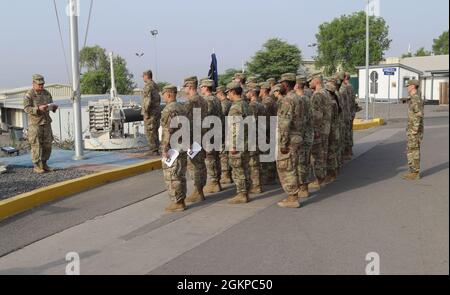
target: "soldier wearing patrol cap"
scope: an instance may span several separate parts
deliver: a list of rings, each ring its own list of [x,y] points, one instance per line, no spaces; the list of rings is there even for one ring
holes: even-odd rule
[[[160,150],[163,160],[167,158],[170,149],[175,149],[180,153],[173,164],[169,167],[165,161],[162,163],[164,178],[171,203],[165,210],[169,213],[184,211],[186,208],[185,202],[186,194],[186,187],[187,151],[181,147],[172,147],[170,143],[172,135],[179,130],[180,126],[173,128],[171,126],[172,120],[186,116],[186,112],[184,106],[180,103],[176,101],[177,91],[177,87],[173,85],[168,85],[163,88],[162,93],[166,105],[161,114],[161,120],[162,136],[160,146]]]
[[[228,158],[228,153],[225,149],[225,123],[223,126],[223,149],[220,153],[219,158],[220,156],[221,176],[220,181],[221,185],[230,184],[232,183],[231,173],[231,169]],[[216,88],[216,95],[219,99],[221,103],[222,109],[222,113],[224,118],[228,116],[232,103],[227,97],[226,93],[225,95],[226,87],[224,86],[220,86]]]
[[[296,93],[300,98],[302,102],[304,107],[305,119],[305,123],[302,129],[302,135],[303,143],[299,150],[299,173],[298,171],[299,177],[300,187],[299,198],[305,198],[309,197],[309,193],[308,186],[310,182],[311,166],[311,151],[313,144],[314,139],[313,118],[313,113],[312,106],[310,98],[305,94],[304,89],[307,79],[303,76],[297,76],[296,78],[297,82],[295,88]]]
[[[270,86],[270,88],[274,87],[277,83],[276,79],[274,78],[270,78],[266,80],[267,84],[268,82]]]
[[[211,146],[207,146],[206,157],[205,164],[206,162],[207,173],[209,180],[207,184],[204,189],[204,193],[216,193],[222,190],[220,183],[221,171],[219,154],[219,150],[213,150]],[[222,111],[222,107],[221,103],[217,97],[212,94],[212,90],[215,86],[215,82],[210,79],[203,79],[200,85],[201,94],[207,103],[207,116],[214,116],[220,118],[223,127],[224,121],[224,117]],[[213,130],[210,129],[206,131]]]
[[[153,76],[152,71],[148,70],[143,73],[143,80],[145,84],[143,91],[142,100],[142,113],[144,120],[145,131],[146,133],[149,145],[149,150],[148,155],[153,156],[158,155],[159,137],[158,131],[160,126],[161,102],[161,98],[159,92],[158,86],[153,80]]]
[[[409,95],[408,102],[408,114],[407,137],[407,156],[409,169],[409,173],[404,175],[402,179],[409,180],[416,180],[420,179],[420,148],[424,133],[424,104],[419,92],[420,82],[417,80],[409,80],[407,86]]]
[[[186,113],[191,124],[190,137],[190,143],[193,144],[195,139],[200,146],[205,131],[202,127],[202,122],[207,115],[208,107],[207,102],[199,95],[197,90],[198,86],[198,79],[196,76],[192,76],[185,79],[183,84],[185,93],[188,99],[189,100],[185,103]],[[189,156],[188,163],[188,170],[191,177],[194,181],[194,191],[185,200],[192,203],[200,202],[205,200],[203,189],[206,183],[207,177],[207,172],[205,162],[205,151],[202,149],[192,160]],[[194,118],[194,111],[196,110],[200,111],[200,118]],[[195,133],[199,133],[202,138],[194,138]]]
[[[280,80],[281,86],[281,94],[284,96],[278,100],[278,145],[279,149],[277,159],[277,168],[280,181],[284,190],[288,194],[287,198],[278,203],[278,206],[285,208],[300,208],[299,195],[299,188],[300,190],[298,171],[299,149],[302,144],[302,132],[305,116],[300,98],[295,93],[294,89],[296,82],[296,75],[292,73],[287,73],[282,75]]]
[[[229,116],[229,129],[231,136],[230,140],[232,141],[226,144],[230,148],[229,157],[230,164],[232,168],[232,176],[236,186],[237,195],[228,201],[231,204],[240,204],[249,202],[248,190],[249,180],[248,164],[249,160],[248,149],[248,135],[245,128],[242,128],[242,124],[241,120],[245,119],[249,114],[249,107],[247,102],[243,99],[242,92],[242,87],[240,83],[236,82],[232,82],[227,85],[226,92],[229,98],[233,103],[230,109]],[[241,132],[244,132],[243,137],[244,142],[240,143],[238,138],[242,138]],[[243,148],[243,150],[239,150],[239,146]]]
[[[315,181],[308,186],[311,188],[320,189],[326,177],[328,141],[331,125],[331,108],[328,97],[323,85],[323,78],[321,72],[315,72],[308,76],[308,81],[314,93],[311,99],[313,114],[314,141],[312,151],[312,164],[315,177]]]
[[[24,110],[28,115],[28,138],[31,148],[31,155],[34,168],[34,172],[39,174],[52,171],[54,170],[47,165],[52,149],[53,136],[51,126],[52,120],[49,113],[50,111],[55,112],[59,107],[54,103],[51,95],[48,91],[44,89],[45,82],[43,76],[36,73],[33,77],[33,82],[32,89],[26,92],[24,99]]]

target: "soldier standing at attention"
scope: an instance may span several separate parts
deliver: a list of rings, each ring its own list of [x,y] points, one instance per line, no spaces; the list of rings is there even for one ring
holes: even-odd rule
[[[281,86],[281,94],[284,95],[278,102],[278,143],[279,151],[277,159],[277,168],[280,180],[284,191],[288,194],[287,198],[278,203],[278,206],[285,208],[300,208],[299,195],[299,187],[298,164],[299,157],[298,153],[302,140],[301,131],[303,128],[304,115],[301,110],[300,100],[295,93],[294,89],[296,82],[296,75],[289,73],[282,75],[280,80]]]
[[[249,115],[248,105],[242,95],[242,88],[240,83],[232,82],[227,85],[227,90],[226,90],[228,97],[233,103],[230,109],[229,115],[231,136],[231,140],[229,156],[230,164],[232,168],[232,176],[236,186],[237,195],[228,201],[231,204],[241,204],[249,202],[248,191],[248,163],[249,159],[248,152],[248,135],[241,121]],[[239,137],[242,137],[242,131],[244,143],[239,143]],[[238,147],[243,147],[243,150],[238,150]]]
[[[408,104],[408,115],[407,138],[407,153],[409,172],[403,176],[403,179],[408,180],[420,180],[420,148],[424,133],[424,103],[420,97],[419,90],[420,82],[417,80],[409,80],[407,88],[409,93]]]
[[[331,125],[331,109],[326,91],[323,86],[323,79],[321,73],[317,72],[310,75],[308,78],[310,86],[314,93],[311,99],[313,114],[314,141],[312,151],[312,161],[313,169],[316,179],[313,183],[310,184],[309,188],[313,188],[320,189],[326,176],[328,141]]]
[[[153,74],[150,70],[143,73],[143,80],[145,84],[143,91],[142,102],[142,114],[144,118],[145,131],[146,133],[149,145],[149,152],[146,154],[150,156],[155,156],[159,155],[158,151],[159,141],[159,136],[158,131],[159,131],[161,107],[160,108],[161,100],[157,84],[152,80]]]
[[[47,172],[54,171],[47,164],[51,154],[52,149],[53,137],[51,126],[52,119],[49,114],[50,111],[55,112],[58,108],[57,104],[53,104],[52,96],[48,91],[44,89],[45,82],[43,76],[36,73],[33,77],[33,84],[32,89],[25,94],[24,103],[24,110],[28,115],[28,120],[29,124],[28,129],[28,140],[31,146],[31,155],[35,173],[41,174]]]
[[[210,150],[213,148],[209,148],[206,152],[206,158],[205,162],[207,170],[207,174],[209,178],[209,182],[207,184],[204,189],[204,193],[216,193],[222,190],[220,183],[221,171],[219,153],[219,151],[215,150]],[[215,85],[215,81],[208,79],[204,79],[201,83],[200,87],[202,96],[207,103],[208,108],[207,111],[207,116],[214,116],[221,119],[222,127],[224,122],[224,117],[222,113],[222,107],[221,103],[217,97],[212,94],[212,90]]]
[[[260,98],[263,105],[265,109],[266,119],[266,142],[269,143],[271,139],[271,132],[277,132],[274,130],[270,130],[271,118],[277,116],[277,104],[272,96],[270,96],[270,91],[271,87],[268,82],[260,83]],[[276,161],[270,162],[262,163],[262,175],[263,183],[269,185],[274,185],[276,182],[277,176]],[[271,152],[269,151],[264,154],[268,154]]]
[[[206,101],[199,95],[197,90],[198,86],[198,78],[194,76],[184,79],[184,91],[188,99],[185,105],[187,116],[191,124],[191,135],[190,143],[193,144],[195,140],[194,136],[194,132],[200,132],[201,138],[196,139],[201,146],[201,141],[205,132],[202,127],[202,123],[207,114],[208,105]],[[200,202],[205,200],[203,189],[206,183],[207,178],[207,174],[205,162],[205,151],[203,148],[193,159],[189,158],[188,161],[188,168],[190,176],[194,179],[194,192],[186,198],[186,201],[193,203]],[[201,120],[194,120],[194,109],[200,111],[200,118],[195,118]],[[194,123],[199,122],[199,125]]]
[[[260,117],[266,118],[266,114],[264,105],[259,102],[259,86],[257,86],[249,90],[248,95],[250,103],[249,104],[249,115],[254,117],[256,124],[256,151],[249,151],[249,166],[250,188],[249,194],[259,194],[263,192],[261,182],[261,174],[260,151],[258,145],[258,121]]]
[[[185,203],[186,193],[186,178],[187,156],[186,151],[182,149],[178,150],[179,155],[175,161],[170,167],[163,163],[163,170],[164,178],[170,199],[171,203],[165,210],[166,212],[171,213],[183,211],[186,209]],[[176,101],[177,89],[175,85],[168,85],[163,88],[162,94],[166,105],[162,112],[161,117],[162,137],[160,147],[160,151],[163,159],[166,159],[168,151],[173,148],[176,149],[176,147],[171,147],[170,143],[171,137],[180,127],[176,128],[170,128],[171,121],[176,119],[178,117],[183,117],[186,115],[184,106],[180,103]]]
[[[350,160],[352,158],[353,154],[353,153],[352,149],[354,144],[353,137],[353,122],[355,118],[357,111],[358,113],[361,109],[358,105],[356,101],[356,94],[354,89],[350,82],[350,78],[351,78],[349,73],[345,73],[345,78],[343,82],[347,90],[347,95],[350,112],[350,122],[348,123],[349,128],[348,143],[346,148],[345,155],[346,160]]]
[[[231,175],[231,171],[229,163],[228,153],[225,149],[225,123],[223,126],[223,141],[222,150],[220,153],[221,178],[220,181],[221,185],[228,184],[232,183]],[[228,116],[232,103],[227,97],[225,93],[226,88],[224,86],[220,86],[216,88],[216,95],[220,100],[222,109],[222,113],[224,118]]]
[[[305,94],[304,89],[306,82],[306,77],[302,76],[297,76],[297,83],[295,87],[296,94],[301,100],[303,104],[305,119],[302,131],[303,144],[301,146],[299,150],[299,173],[300,189],[299,198],[308,198],[309,196],[308,186],[310,182],[311,166],[311,151],[313,144],[314,139],[313,118],[313,112],[311,103],[310,98]]]

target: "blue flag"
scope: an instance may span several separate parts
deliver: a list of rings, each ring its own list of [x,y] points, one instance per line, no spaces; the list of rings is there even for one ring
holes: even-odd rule
[[[211,61],[210,69],[208,73],[208,78],[212,80],[214,80],[216,88],[218,85],[218,74],[217,59],[215,54],[214,52],[211,56],[212,60]]]

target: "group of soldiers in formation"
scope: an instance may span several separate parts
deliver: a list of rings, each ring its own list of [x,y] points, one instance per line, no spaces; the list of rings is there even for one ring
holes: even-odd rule
[[[171,121],[182,115],[190,120],[190,143],[193,143],[193,130],[202,126],[195,126],[194,109],[200,110],[202,123],[205,117],[214,116],[225,118],[253,116],[257,120],[263,117],[267,119],[266,126],[270,126],[270,117],[277,117],[277,154],[275,162],[260,162],[260,150],[249,151],[246,142],[244,151],[234,149],[218,151],[201,151],[194,158],[190,158],[184,150],[178,151],[179,155],[171,166],[163,162],[164,179],[166,183],[171,202],[166,212],[178,212],[186,209],[186,203],[197,203],[205,200],[205,194],[222,192],[222,186],[235,183],[237,194],[227,202],[231,204],[242,204],[250,201],[249,195],[263,193],[263,185],[273,185],[280,182],[288,197],[277,204],[284,208],[299,208],[301,199],[309,198],[310,189],[318,189],[336,180],[345,162],[352,158],[353,136],[353,122],[356,114],[360,109],[356,102],[356,94],[350,83],[350,74],[340,71],[334,77],[324,78],[320,71],[305,77],[290,73],[283,74],[278,81],[274,78],[258,83],[257,77],[248,77],[243,73],[237,73],[230,84],[216,88],[214,80],[206,79],[198,80],[196,76],[185,78],[183,86],[183,93],[188,101],[184,103],[177,101],[178,88],[173,85],[164,86],[161,93],[166,104],[162,111],[160,105],[161,100],[157,85],[153,82],[151,70],[143,74],[144,86],[142,108],[151,155],[161,155],[164,160],[171,149],[170,138],[181,127],[171,127]],[[187,170],[194,182],[194,191],[187,197],[186,178]],[[238,127],[235,122],[231,124],[232,141],[236,142]],[[158,136],[158,130],[161,125],[162,135],[160,142]],[[270,127],[267,131],[267,142],[270,142]],[[208,131],[203,128],[202,135]]]

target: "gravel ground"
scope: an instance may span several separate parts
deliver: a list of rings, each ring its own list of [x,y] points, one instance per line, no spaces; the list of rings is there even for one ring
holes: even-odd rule
[[[33,168],[12,167],[10,166],[7,173],[0,175],[0,200],[8,198],[43,187],[67,180],[81,177],[93,173],[93,172],[74,169],[66,169],[40,175],[33,173]]]

